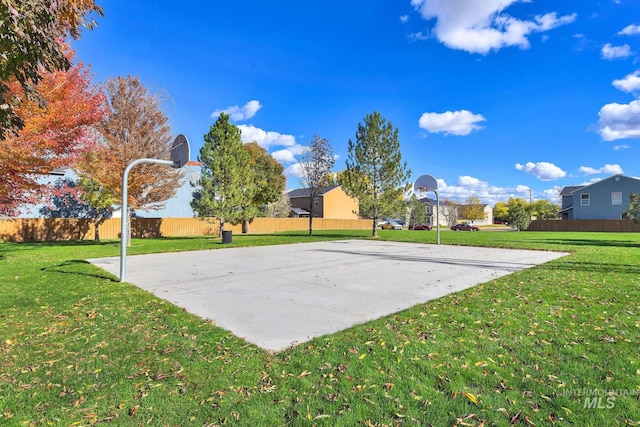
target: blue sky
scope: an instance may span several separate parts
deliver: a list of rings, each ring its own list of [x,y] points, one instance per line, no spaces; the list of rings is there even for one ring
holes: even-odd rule
[[[562,186],[588,183],[618,173],[640,177],[640,3],[636,0],[528,0],[460,0],[242,1],[194,1],[179,3],[163,0],[116,1],[97,0],[106,12],[95,31],[86,31],[74,45],[79,59],[90,65],[96,81],[129,74],[138,76],[152,91],[165,91],[171,100],[165,107],[176,134],[183,133],[190,139],[194,160],[216,115],[225,110],[241,128],[244,141],[256,140],[286,166],[289,188],[298,187],[297,161],[315,133],[329,140],[337,157],[335,170],[344,170],[348,139],[354,140],[358,123],[376,109],[398,129],[402,155],[412,172],[412,181],[427,173],[438,179],[440,197],[461,201],[473,194],[490,205],[513,196],[534,199],[548,198],[555,202]]]

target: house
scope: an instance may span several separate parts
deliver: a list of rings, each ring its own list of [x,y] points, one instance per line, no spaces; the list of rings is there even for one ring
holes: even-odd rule
[[[426,197],[418,200],[425,206],[426,215],[426,219],[425,223],[428,225],[435,226],[436,224],[436,210],[437,200]],[[446,224],[446,220],[443,214],[443,208],[444,207],[440,206],[440,216],[439,214],[440,225]]]
[[[562,198],[562,205],[559,214],[562,219],[623,219],[623,213],[626,211],[631,193],[640,193],[640,179],[625,176],[618,174],[589,185],[568,187],[563,188],[560,194]]]
[[[313,216],[319,218],[342,219],[358,219],[358,200],[349,196],[340,186],[334,185],[319,188],[319,195],[313,199]],[[310,189],[306,188],[292,190],[288,194],[292,210],[291,217],[307,217],[312,213],[310,212],[311,206]]]
[[[464,205],[445,204],[441,203],[439,207],[438,215],[436,215],[436,200],[429,198],[423,198],[419,201],[425,205],[427,217],[427,224],[431,225],[435,225],[438,217],[441,226],[448,226],[453,225],[461,221],[471,222],[475,225],[487,225],[493,223],[493,208],[487,204],[482,204],[482,208],[484,212],[484,219],[471,221],[462,215]]]
[[[585,187],[583,184],[579,186],[567,186],[563,188],[559,194],[561,198],[561,207],[559,213],[561,219],[573,219],[573,197],[572,193],[577,190],[581,189]]]

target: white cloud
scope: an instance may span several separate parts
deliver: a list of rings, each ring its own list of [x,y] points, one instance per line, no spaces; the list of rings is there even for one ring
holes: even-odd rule
[[[521,48],[529,48],[529,42],[527,38],[531,33],[546,31],[575,21],[577,14],[558,17],[556,12],[535,16],[533,20],[521,20],[504,13],[505,8],[519,0],[411,0],[411,4],[421,15],[426,20],[436,19],[434,30],[436,37],[448,47],[474,53],[486,54],[490,51],[499,49],[507,46],[517,46]]]
[[[628,93],[640,91],[640,71],[635,71],[634,73],[628,74],[625,78],[621,79],[614,80],[612,83],[613,86],[620,90]]]
[[[231,120],[235,121],[239,121],[248,119],[253,117],[262,106],[259,101],[255,100],[251,100],[241,107],[237,106],[237,105],[229,107],[223,110],[218,110],[214,111],[211,115],[212,118],[217,118],[221,113],[225,113],[229,115]]]
[[[602,140],[611,141],[619,139],[634,138],[640,137],[640,100],[635,100],[627,104],[612,103],[604,105],[599,112],[599,117],[598,127]]]
[[[295,156],[302,154],[307,151],[311,148],[307,146],[303,146],[296,144],[290,147],[272,152],[271,155],[277,160],[282,163],[293,163],[297,161]]]
[[[600,171],[591,167],[582,166],[578,169],[586,175],[598,174],[599,172]]]
[[[283,150],[278,150],[271,153],[270,153],[272,157],[276,160],[281,163],[292,163],[296,162],[295,156],[294,155],[290,150],[286,149],[281,149]]]
[[[464,136],[475,130],[483,129],[476,123],[487,121],[481,114],[474,114],[466,110],[459,111],[447,111],[443,113],[423,113],[419,120],[419,127],[432,133],[440,133]]]
[[[242,124],[237,127],[241,130],[241,138],[244,143],[255,141],[262,147],[281,146],[291,147],[296,145],[295,136],[284,134],[272,131],[264,131],[264,130],[251,125],[244,125]]]
[[[601,54],[603,58],[608,60],[623,59],[628,57],[633,54],[629,45],[625,44],[621,46],[612,46],[609,42],[602,47]]]
[[[294,178],[301,178],[302,176],[302,168],[301,163],[295,163],[285,168],[285,172],[284,172],[287,177]]]
[[[554,188],[544,190],[543,193],[546,196],[544,197],[554,203],[558,203],[561,201],[560,197],[560,193],[563,187],[557,186],[552,187]]]
[[[463,202],[471,196],[477,197],[482,203],[486,203],[492,206],[499,201],[506,201],[511,197],[518,197],[528,199],[529,195],[529,186],[518,185],[514,188],[509,188],[494,186],[475,177],[467,176],[459,176],[456,185],[447,185],[444,179],[437,179],[438,185],[438,192],[441,202],[446,199],[450,199],[457,202]]]
[[[634,25],[632,24],[627,26],[620,31],[619,30],[618,35],[633,35],[640,34],[640,25]]]
[[[479,190],[481,189],[484,190],[488,189],[489,186],[487,182],[482,181],[477,178],[469,176],[459,176],[458,185],[472,189]]]
[[[615,149],[616,151],[630,148],[630,146],[623,144],[619,145],[617,145],[613,147],[614,151]]]
[[[622,168],[617,164],[606,164],[598,169],[591,167],[586,166],[582,166],[578,169],[586,175],[604,174],[611,175],[622,174],[623,172]]]
[[[535,163],[531,162],[528,162],[524,165],[518,163],[514,166],[517,170],[526,172],[535,176],[540,180],[545,181],[549,181],[558,179],[566,176],[566,172],[552,163],[546,162],[539,162]]]
[[[419,40],[427,40],[431,37],[421,32],[416,32],[418,33],[411,33],[407,36],[410,40],[414,41]]]
[[[399,18],[402,23],[404,23],[408,22],[409,18],[409,16],[407,15],[401,15],[403,16],[399,16],[401,17]]]
[[[609,175],[613,175],[622,174],[624,173],[623,170],[620,165],[616,164],[607,164],[600,168],[601,173]]]

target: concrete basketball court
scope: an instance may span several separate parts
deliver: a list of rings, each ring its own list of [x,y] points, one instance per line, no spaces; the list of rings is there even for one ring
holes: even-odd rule
[[[127,257],[127,281],[197,315],[213,321],[219,326],[267,350],[278,351],[323,335],[333,333],[487,281],[561,257],[567,253],[362,240],[323,242],[130,256]],[[88,260],[93,264],[119,276],[119,257]]]

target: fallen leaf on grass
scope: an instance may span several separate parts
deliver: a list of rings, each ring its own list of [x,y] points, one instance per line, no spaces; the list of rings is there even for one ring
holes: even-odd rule
[[[469,399],[470,401],[476,405],[478,404],[478,398],[474,395],[471,393],[467,392],[463,392],[463,395]]]

